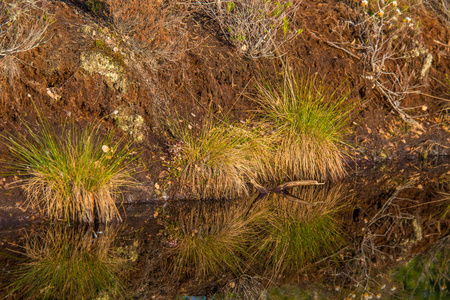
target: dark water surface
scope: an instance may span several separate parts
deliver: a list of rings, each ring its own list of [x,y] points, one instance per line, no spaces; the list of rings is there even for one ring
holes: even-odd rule
[[[1,296],[11,299],[195,299],[253,299],[449,299],[449,260],[450,169],[447,161],[436,164],[429,163],[359,167],[342,182],[311,187],[293,188],[286,194],[273,193],[265,197],[253,197],[231,201],[170,201],[126,206],[123,224],[88,226],[70,226],[63,224],[38,224],[31,222],[19,226],[13,222],[0,228]]]

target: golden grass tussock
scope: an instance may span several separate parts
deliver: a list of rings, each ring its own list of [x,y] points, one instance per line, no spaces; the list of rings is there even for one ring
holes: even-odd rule
[[[100,295],[109,295],[117,299],[126,298],[126,289],[119,277],[128,260],[113,250],[113,245],[117,231],[110,227],[101,235],[97,238],[92,227],[85,226],[81,228],[60,224],[53,224],[43,230],[31,232],[25,236],[24,254],[25,260],[19,266],[13,277],[14,282],[9,286],[9,295],[19,296],[20,299],[92,299]]]
[[[264,172],[266,168],[264,157],[270,157],[270,149],[265,140],[256,133],[238,125],[232,125],[222,122],[214,123],[208,120],[197,132],[186,122],[177,125],[174,131],[180,142],[177,149],[173,167],[182,169],[179,179],[184,191],[196,198],[230,198],[248,195],[251,190],[249,182],[265,176]]]
[[[258,84],[258,88],[260,92],[259,97],[255,100],[260,107],[258,114],[262,119],[261,127],[270,127],[269,134],[275,142],[275,147],[272,166],[268,173],[272,173],[275,181],[283,180],[308,179],[324,180],[330,178],[334,180],[345,174],[344,154],[341,145],[344,134],[343,128],[348,119],[351,107],[343,104],[347,98],[348,94],[331,91],[315,76],[306,76],[301,79],[296,78],[289,70],[284,73],[284,80],[281,87],[275,88]]]
[[[40,117],[38,134],[28,126],[26,134],[19,134],[13,137],[5,137],[5,143],[9,148],[12,160],[5,163],[13,172],[23,178],[16,183],[24,189],[28,204],[40,210],[42,214],[52,219],[62,219],[75,222],[93,222],[97,217],[99,222],[106,222],[121,218],[115,202],[120,193],[120,187],[136,184],[132,177],[133,170],[130,166],[132,158],[131,144],[122,140],[114,141],[112,131],[101,139],[100,132],[101,123],[79,131],[72,126],[63,125],[61,134],[56,133],[47,120]]]

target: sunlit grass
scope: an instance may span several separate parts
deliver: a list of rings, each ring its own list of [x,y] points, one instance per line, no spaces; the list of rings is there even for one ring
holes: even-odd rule
[[[100,132],[101,122],[80,131],[66,124],[62,125],[61,133],[57,133],[47,120],[39,116],[39,126],[36,132],[26,124],[26,134],[18,133],[14,136],[4,137],[5,143],[9,148],[12,160],[6,162],[14,174],[20,175],[21,180],[16,183],[24,189],[29,205],[40,209],[41,213],[52,219],[63,219],[67,221],[78,221],[93,222],[97,216],[100,222],[107,222],[120,217],[115,201],[120,192],[120,188],[134,183],[130,166],[132,152],[130,148],[131,144],[123,141],[113,141],[114,132],[110,132],[102,138]]]
[[[261,233],[261,240],[257,243],[255,255],[266,270],[270,270],[275,274],[295,272],[316,260],[332,254],[344,243],[343,233],[340,225],[335,216],[340,207],[343,196],[339,189],[333,189],[327,190],[322,187],[309,187],[299,189],[295,195],[305,201],[313,203],[320,202],[312,207],[304,204],[291,201],[281,195],[274,195],[261,203],[267,213],[264,216],[266,221]]]
[[[231,125],[227,123],[207,121],[199,130],[188,126],[187,122],[179,123],[175,129],[175,133],[180,141],[174,161],[174,168],[181,168],[181,173],[179,179],[183,189],[196,198],[230,198],[248,195],[251,189],[250,181],[266,177],[263,171],[267,169],[264,158],[270,156],[270,149],[266,140],[253,131],[244,128],[238,125]]]
[[[260,106],[259,115],[263,117],[263,123],[270,127],[272,136],[275,140],[276,149],[274,153],[272,171],[275,180],[284,179],[312,179],[323,180],[327,178],[336,179],[344,174],[344,153],[341,146],[344,136],[344,125],[346,124],[351,107],[344,104],[349,94],[330,91],[323,82],[319,80],[317,76],[306,76],[301,79],[296,78],[291,72],[286,71],[284,75],[284,81],[281,86],[275,88],[258,84],[260,94],[256,101]]]
[[[172,227],[172,247],[169,251],[170,270],[175,276],[188,275],[193,275],[197,278],[205,278],[219,275],[223,272],[230,272],[236,275],[242,274],[247,267],[246,261],[249,256],[248,250],[256,234],[256,225],[261,214],[252,214],[247,216],[244,204],[240,201],[232,203],[203,203],[194,207],[188,211],[181,211]]]
[[[126,262],[121,256],[112,251],[112,246],[115,236],[114,231],[110,230],[95,239],[92,228],[77,228],[59,225],[49,227],[46,231],[32,232],[26,236],[24,248],[25,261],[15,273],[14,281],[10,287],[9,295],[13,295],[20,299],[91,299],[100,295],[113,295],[115,299],[121,299],[126,297],[126,289],[119,277],[120,273]]]

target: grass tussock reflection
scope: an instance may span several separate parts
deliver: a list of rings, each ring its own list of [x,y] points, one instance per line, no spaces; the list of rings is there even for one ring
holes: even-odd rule
[[[177,276],[186,275],[193,275],[201,279],[220,274],[231,273],[235,276],[263,274],[269,276],[293,273],[310,263],[334,253],[344,242],[340,225],[334,215],[342,206],[343,194],[339,188],[309,187],[296,190],[295,196],[305,201],[318,204],[310,205],[292,201],[282,195],[275,195],[261,199],[256,198],[230,202],[203,202],[189,205],[185,210],[180,212],[173,223],[167,224],[169,234],[168,251],[170,271]]]
[[[109,295],[116,299],[126,298],[126,290],[120,278],[120,273],[128,260],[112,249],[113,244],[117,231],[110,228],[104,233],[97,237],[95,233],[91,227],[76,228],[63,225],[55,225],[41,231],[26,234],[25,239],[24,251],[25,261],[17,271],[14,282],[10,286],[10,294],[22,299],[91,299],[96,296]]]
[[[271,198],[266,199],[261,205],[266,212],[264,226],[261,230],[262,237],[255,248],[257,259],[266,269],[270,269],[274,274],[285,273],[294,273],[308,264],[316,260],[332,254],[344,244],[343,233],[335,215],[342,206],[343,192],[338,188],[331,189],[311,187],[305,187],[294,190],[293,196],[310,203],[318,203],[311,206],[292,201],[282,195],[273,194]]]
[[[211,202],[207,203],[200,203],[189,210],[180,212],[175,222],[169,227],[172,237],[172,247],[169,251],[170,267],[172,274],[177,276],[186,275],[194,275],[198,278],[204,278],[210,275],[218,275],[222,272],[229,271],[236,275],[242,274],[246,269],[246,259],[250,256],[249,250],[252,243],[258,235],[258,228],[257,224],[263,220],[261,212],[247,214],[244,206],[237,202],[229,203]]]

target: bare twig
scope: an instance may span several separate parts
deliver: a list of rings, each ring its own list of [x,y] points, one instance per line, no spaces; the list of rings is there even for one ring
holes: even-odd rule
[[[314,34],[315,37],[325,41],[329,45],[343,51],[353,57],[362,60],[364,67],[362,76],[372,84],[372,88],[376,90],[405,122],[422,129],[421,125],[409,114],[405,112],[406,108],[402,107],[402,102],[408,95],[420,93],[421,84],[411,84],[415,80],[421,80],[426,77],[432,61],[432,54],[418,44],[418,31],[409,17],[403,17],[401,11],[397,9],[393,2],[380,2],[370,9],[376,13],[370,15],[365,8],[359,8],[354,11],[354,15],[347,20],[339,22],[334,31],[339,41],[328,41]],[[415,60],[421,63],[420,72],[416,72],[416,68],[413,64]],[[353,41],[348,38],[348,32],[353,33]]]
[[[294,38],[299,31],[288,28],[298,9],[301,1],[289,1],[285,0],[277,1],[255,0],[237,0],[233,1],[225,0],[195,0],[193,5],[201,10],[218,23],[224,35],[228,40],[234,46],[248,57],[253,58],[272,56],[277,53],[280,46]]]
[[[51,17],[42,9],[41,1],[35,0],[19,0],[15,1],[0,1],[0,58],[18,53],[28,51],[36,47],[44,41],[46,32],[52,21]]]

